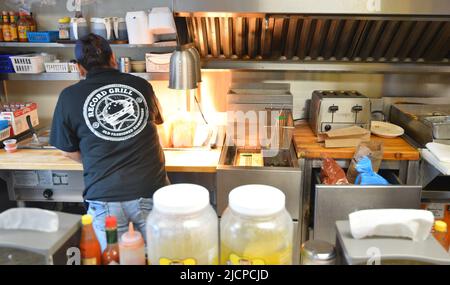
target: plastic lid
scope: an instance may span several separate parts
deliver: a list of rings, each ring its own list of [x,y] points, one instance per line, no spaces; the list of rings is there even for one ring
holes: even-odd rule
[[[10,139],[3,141],[3,144],[6,145],[13,145],[17,143],[17,140],[15,139]]]
[[[121,246],[130,247],[135,247],[140,246],[145,243],[140,232],[134,230],[134,227],[132,222],[130,222],[129,225],[129,230],[122,235],[121,238],[120,242]]]
[[[154,208],[162,213],[175,214],[191,214],[199,211],[209,206],[209,191],[205,188],[199,185],[193,184],[173,184],[159,189],[154,193],[153,198]]]
[[[105,228],[117,228],[117,218],[114,216],[107,216],[105,220]]]
[[[82,219],[82,224],[85,225],[87,225],[92,224],[93,218],[91,215],[85,214],[87,215],[83,215],[81,221]]]
[[[442,232],[447,232],[447,226],[446,222],[442,221],[436,221],[434,225],[434,227],[435,231]]]
[[[240,214],[250,216],[267,216],[272,215],[281,211],[285,208],[285,196],[283,192],[273,186],[252,184],[253,185],[246,185],[238,187],[232,190],[229,195],[229,207],[234,211]]]
[[[61,18],[57,21],[60,23],[70,23],[70,19],[71,21],[70,17],[65,17]]]

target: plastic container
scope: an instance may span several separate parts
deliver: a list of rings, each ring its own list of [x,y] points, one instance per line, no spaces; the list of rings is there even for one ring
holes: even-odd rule
[[[44,63],[45,67],[45,71],[49,73],[65,73],[69,72],[69,65],[67,62],[63,62],[55,61],[56,62],[52,62]]]
[[[25,73],[34,74],[41,73],[45,71],[45,67],[44,62],[51,62],[55,60],[55,57],[56,56],[44,53],[39,54],[29,54],[17,56],[12,56],[10,57],[14,67],[15,73]]]
[[[63,17],[58,20],[59,26],[58,25],[59,31],[58,38],[61,40],[70,40],[70,21],[71,21],[70,17]]]
[[[149,72],[169,72],[170,56],[171,58],[172,53],[157,54],[153,53],[147,53],[145,59],[146,57],[146,71]]]
[[[174,19],[173,14],[169,7],[155,7],[150,11],[148,18],[148,27],[151,32],[155,35],[168,34],[176,33],[176,27]]]
[[[12,62],[10,58],[11,55],[7,54],[0,54],[0,73],[14,73],[15,71]]]
[[[10,134],[10,127],[6,127],[6,128],[0,130],[0,141],[4,140],[8,138],[9,138]]]
[[[293,223],[291,217],[285,208],[285,195],[278,189],[274,187],[265,185],[245,185],[236,188],[229,193],[229,206],[223,213],[220,227],[221,235],[221,264],[240,265],[288,265],[292,264],[293,233]]]
[[[48,43],[55,42],[58,40],[59,36],[59,31],[46,31],[42,32],[27,32],[28,41],[30,42],[39,43]]]
[[[79,73],[78,65],[75,63],[69,62],[68,65],[69,68],[69,72],[75,73]]]
[[[137,11],[133,12],[127,12],[126,17],[126,22],[129,44],[154,44],[154,39],[153,35],[148,28],[148,14],[144,11]]]
[[[129,227],[129,231],[122,235],[119,243],[120,261],[120,265],[146,265],[145,258],[145,245],[144,240],[140,232],[134,230],[133,224],[134,223],[130,222]]]
[[[434,232],[433,234],[435,238],[443,247],[447,252],[449,251],[450,241],[448,237],[448,230],[447,223],[443,221],[435,221],[434,228]]]
[[[208,190],[202,186],[191,184],[174,184],[162,188],[155,192],[153,199],[153,209],[147,219],[148,256],[150,264],[169,265],[218,265],[218,253],[219,239],[218,230],[218,218],[210,203]]]

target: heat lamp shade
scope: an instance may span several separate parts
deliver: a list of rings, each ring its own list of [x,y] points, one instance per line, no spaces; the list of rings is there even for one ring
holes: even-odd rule
[[[197,88],[197,75],[195,59],[191,52],[187,50],[177,50],[171,55],[170,62],[169,89],[188,90]]]

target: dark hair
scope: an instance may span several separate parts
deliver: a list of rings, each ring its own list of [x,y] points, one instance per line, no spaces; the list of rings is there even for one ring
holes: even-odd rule
[[[108,42],[102,37],[92,33],[91,33],[78,40],[75,49],[75,53],[78,63],[84,68],[88,71],[98,68],[105,67],[109,67],[112,54],[111,48]]]

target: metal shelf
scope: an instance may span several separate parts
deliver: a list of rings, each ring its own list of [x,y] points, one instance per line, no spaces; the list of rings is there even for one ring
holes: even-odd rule
[[[53,81],[51,80],[58,81],[77,81],[81,79],[79,73],[52,73],[30,74],[26,74],[10,73],[8,74],[0,74],[0,80],[25,81]],[[133,75],[143,78],[147,80],[169,80],[169,73],[130,73]]]
[[[15,42],[0,42],[0,47],[4,47],[27,48],[71,48],[75,47],[75,43],[33,43],[25,42],[27,43]],[[168,41],[166,42],[160,42],[152,44],[111,44],[111,47],[116,48],[144,48],[153,49],[156,51],[167,51],[169,52],[175,50],[176,46],[176,41]]]
[[[209,69],[223,69],[246,70],[273,71],[291,71],[314,72],[329,72],[352,73],[450,73],[450,64],[447,62],[433,64],[417,63],[377,62],[338,61],[313,61],[279,60],[275,61],[259,60],[246,60],[214,59],[202,59],[202,68]]]

